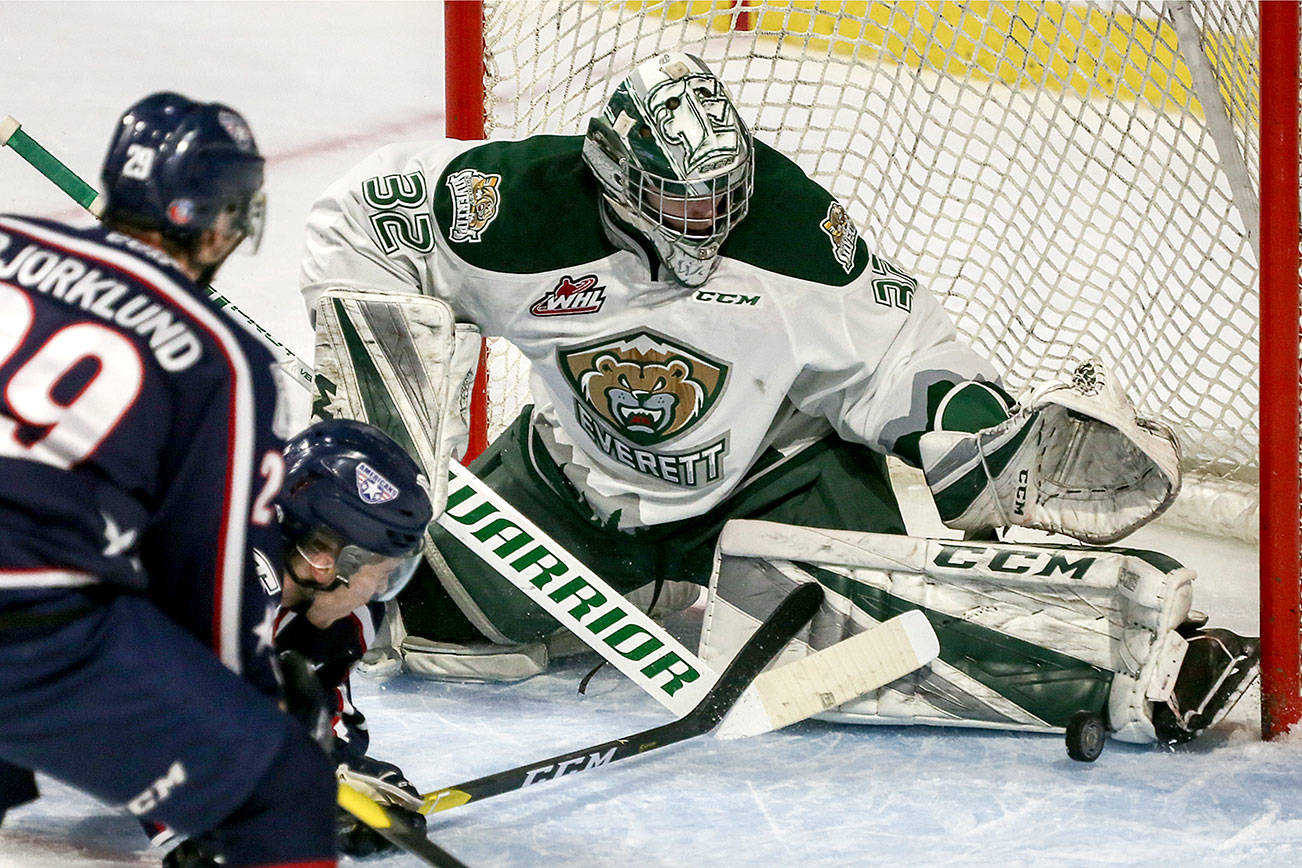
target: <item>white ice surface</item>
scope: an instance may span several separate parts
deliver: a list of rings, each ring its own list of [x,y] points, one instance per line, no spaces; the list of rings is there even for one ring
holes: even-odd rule
[[[431,836],[471,865],[756,865],[963,864],[968,865],[1289,864],[1302,859],[1302,736],[1262,744],[1255,689],[1216,731],[1178,752],[1111,743],[1096,764],[1070,762],[1058,738],[973,731],[803,724],[778,733],[731,743],[703,737],[578,777],[483,801],[431,818]],[[316,193],[354,162],[387,141],[440,135],[443,121],[440,6],[428,3],[121,3],[41,4],[0,0],[0,115],[14,114],[28,132],[90,179],[97,173],[107,136],[121,108],[150,91],[171,88],[198,98],[226,101],[246,114],[268,159],[270,222],[262,254],[230,261],[217,287],[301,355],[310,356],[310,333],[295,289],[302,221]],[[515,686],[451,685],[400,678],[356,681],[357,700],[372,722],[375,755],[400,763],[419,786],[431,789],[659,724],[667,713],[607,668],[580,698],[574,688],[592,661],[585,657],[563,663],[546,675]],[[11,813],[0,830],[0,867],[157,865],[132,818],[44,778],[42,800]],[[1145,529],[1127,543],[1167,551],[1200,571],[1195,601],[1217,624],[1252,633],[1256,628],[1256,548],[1167,531]],[[9,152],[0,153],[0,211],[82,220],[57,191]],[[694,641],[700,610],[676,619],[676,629]],[[377,864],[410,866],[415,860],[396,856]]]

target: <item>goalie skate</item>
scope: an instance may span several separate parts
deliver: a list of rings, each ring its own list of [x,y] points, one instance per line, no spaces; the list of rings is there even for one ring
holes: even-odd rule
[[[1188,647],[1171,698],[1154,708],[1153,723],[1158,740],[1169,745],[1187,742],[1224,718],[1259,673],[1260,639],[1243,637],[1224,629],[1202,629],[1188,636]]]

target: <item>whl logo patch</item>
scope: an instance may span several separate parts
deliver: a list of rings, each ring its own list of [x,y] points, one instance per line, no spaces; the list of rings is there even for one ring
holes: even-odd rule
[[[538,316],[576,315],[594,313],[600,309],[605,299],[604,291],[606,287],[598,285],[598,278],[594,273],[575,279],[564,275],[558,284],[530,307],[531,315]]]
[[[400,490],[382,475],[364,462],[359,462],[356,467],[355,476],[358,494],[365,503],[373,505],[389,502],[398,496]]]
[[[707,414],[724,389],[729,366],[649,331],[638,331],[606,339],[600,343],[558,352],[560,364],[582,406],[613,427],[615,431],[638,445],[661,444],[688,429]]]

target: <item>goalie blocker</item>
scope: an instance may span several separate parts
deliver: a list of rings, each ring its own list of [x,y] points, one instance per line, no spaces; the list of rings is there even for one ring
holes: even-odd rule
[[[765,611],[799,582],[818,581],[827,593],[822,609],[776,662],[776,666],[830,645],[907,610],[920,609],[940,637],[940,655],[930,666],[820,716],[836,722],[945,725],[1063,733],[1072,716],[1082,710],[1101,715],[1116,739],[1138,743],[1187,741],[1222,718],[1253,679],[1259,654],[1258,641],[1188,621],[1194,572],[1162,554],[1139,550],[956,541],[805,528],[764,522],[730,521],[720,540],[699,652],[709,666],[729,657]]]

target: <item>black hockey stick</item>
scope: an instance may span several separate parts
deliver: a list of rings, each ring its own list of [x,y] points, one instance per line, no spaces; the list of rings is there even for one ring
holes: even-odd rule
[[[424,794],[422,803],[408,805],[426,814],[452,809],[468,803],[639,755],[712,730],[734,705],[754,679],[795,634],[813,617],[823,598],[823,589],[816,583],[800,584],[783,600],[742,647],[707,694],[685,715],[668,723],[628,736],[562,754]]]

